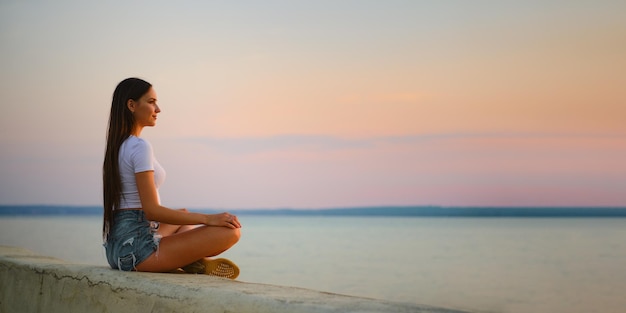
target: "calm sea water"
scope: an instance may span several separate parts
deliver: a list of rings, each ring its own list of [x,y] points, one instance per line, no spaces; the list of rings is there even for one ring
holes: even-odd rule
[[[626,219],[415,218],[347,217],[282,217],[240,216],[243,225],[241,242],[222,256],[235,260],[242,270],[239,281],[295,286],[344,294],[470,310],[477,312],[604,312],[625,312],[626,305]],[[36,252],[79,263],[106,265],[100,236],[101,222],[99,217],[20,217],[0,218],[0,244],[25,247]]]

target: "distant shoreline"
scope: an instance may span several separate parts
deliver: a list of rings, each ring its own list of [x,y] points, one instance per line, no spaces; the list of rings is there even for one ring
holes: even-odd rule
[[[375,207],[354,207],[319,209],[231,209],[227,211],[240,215],[277,216],[360,216],[383,217],[530,217],[544,218],[557,217],[626,217],[626,207],[454,207],[432,206],[379,206]],[[96,206],[31,205],[0,205],[0,217],[5,216],[61,216],[65,215],[82,216],[102,215],[102,207]],[[190,211],[209,213],[215,213],[225,211],[218,209],[190,209]]]

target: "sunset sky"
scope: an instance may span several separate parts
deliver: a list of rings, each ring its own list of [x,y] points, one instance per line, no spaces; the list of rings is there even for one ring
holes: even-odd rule
[[[156,127],[142,131],[168,175],[160,191],[163,205],[175,208],[312,208],[389,205],[496,206],[626,206],[626,1],[281,1],[0,1],[0,204],[42,204],[101,205],[101,170],[112,91],[123,78],[135,76],[153,83],[162,110]]]

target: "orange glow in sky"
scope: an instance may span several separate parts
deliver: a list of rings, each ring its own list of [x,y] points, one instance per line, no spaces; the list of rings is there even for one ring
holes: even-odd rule
[[[157,127],[143,131],[169,176],[160,192],[164,204],[174,207],[222,208],[317,207],[390,205],[589,206],[626,206],[626,76],[626,39],[625,3],[606,1],[562,4],[527,1],[517,3],[414,1],[288,1],[176,4],[151,4],[115,2],[88,4],[79,1],[64,3],[0,3],[0,151],[0,204],[101,204],[100,175],[111,95],[116,84],[128,76],[139,76],[154,84],[162,111]]]

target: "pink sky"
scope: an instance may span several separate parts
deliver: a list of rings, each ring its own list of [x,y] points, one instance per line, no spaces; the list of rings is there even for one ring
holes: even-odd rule
[[[89,5],[79,2],[31,4],[0,3],[0,106],[0,204],[100,204],[100,173],[111,92],[120,79],[136,75],[154,83],[162,110],[157,127],[143,131],[169,175],[160,193],[164,204],[174,207],[218,208],[321,207],[387,205],[626,206],[626,93],[623,86],[626,82],[626,23],[622,17],[626,4],[609,1],[559,4],[528,0],[522,3],[385,1],[301,1],[173,4],[107,3]]]

